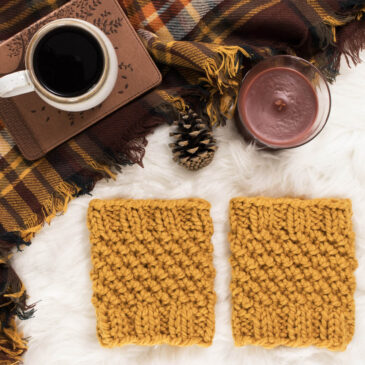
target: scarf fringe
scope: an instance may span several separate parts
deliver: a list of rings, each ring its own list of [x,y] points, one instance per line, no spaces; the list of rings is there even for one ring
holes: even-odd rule
[[[64,214],[67,210],[69,202],[76,197],[79,196],[80,190],[84,193],[89,193],[92,188],[83,186],[80,186],[74,182],[71,183],[63,181],[57,188],[52,196],[44,202],[41,215],[35,214],[28,219],[25,224],[27,228],[20,233],[21,238],[26,242],[31,240],[34,236],[43,226],[45,221],[48,225],[54,217],[60,214]],[[94,161],[90,161],[89,164],[92,169],[100,173],[104,177],[114,179],[116,175],[106,166],[101,165]]]
[[[204,65],[205,77],[202,77],[198,80],[205,85],[209,92],[209,96],[206,107],[206,111],[212,126],[225,125],[227,119],[232,119],[237,99],[243,69],[242,58],[251,58],[250,54],[242,48],[237,46],[218,46],[215,50],[217,57],[207,59]]]
[[[204,97],[206,108],[205,112],[209,119],[212,126],[224,125],[227,119],[231,119],[233,116],[243,69],[242,62],[244,58],[250,59],[252,55],[243,48],[238,46],[222,46],[214,44],[207,45],[212,55],[206,58],[201,64],[198,58],[193,65],[180,60],[176,65],[171,58],[160,60],[160,62],[173,67],[177,66],[189,68],[193,71],[204,73],[198,80],[197,87],[201,86],[207,90],[207,97]],[[170,53],[173,48],[176,54],[187,52],[183,41],[170,41],[166,43],[154,34],[147,30],[139,29],[138,32],[142,40],[147,48],[158,62],[160,53]],[[173,104],[179,111],[180,105],[175,100]]]
[[[339,67],[339,61],[341,56],[344,56],[349,67],[351,64],[356,65],[361,62],[360,55],[360,51],[365,48],[365,26],[364,9],[356,15],[356,21],[352,22],[345,26],[341,30],[338,35],[337,52],[336,59],[338,63],[337,67]]]
[[[22,335],[17,329],[16,324],[14,319],[12,319],[8,327],[3,329],[2,333],[0,335],[0,364],[5,365],[13,365],[21,363],[21,358],[24,353],[27,349],[26,340],[22,339]]]
[[[320,53],[313,58],[315,64],[324,74],[329,81],[333,82],[339,73],[340,63],[343,55],[348,65],[351,68],[351,64],[356,65],[361,62],[360,55],[360,51],[365,48],[365,22],[364,15],[365,9],[361,9],[355,14],[350,17],[353,21],[349,22],[349,16],[344,15],[344,19],[329,18],[325,19],[323,24],[326,28],[323,32],[323,37],[327,39],[322,48],[324,53]]]
[[[21,363],[21,356],[27,350],[26,341],[23,337],[22,333],[18,331],[14,317],[16,315],[21,319],[27,319],[33,316],[34,310],[34,305],[26,306],[26,294],[24,286],[15,272],[10,265],[9,261],[11,254],[6,255],[8,256],[2,258],[0,266],[1,278],[0,305],[0,318],[1,322],[0,333],[0,363],[6,365]],[[1,253],[4,248],[4,245],[8,244],[9,234],[5,237],[0,237]]]

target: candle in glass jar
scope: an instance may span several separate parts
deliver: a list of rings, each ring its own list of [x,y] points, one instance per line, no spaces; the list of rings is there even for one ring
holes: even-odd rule
[[[264,70],[256,75],[241,89],[238,100],[238,110],[241,121],[248,132],[257,140],[265,145],[277,148],[284,148],[291,146],[299,145],[307,139],[312,129],[317,117],[318,109],[318,100],[316,92],[308,79],[301,73],[289,67],[272,67]]]

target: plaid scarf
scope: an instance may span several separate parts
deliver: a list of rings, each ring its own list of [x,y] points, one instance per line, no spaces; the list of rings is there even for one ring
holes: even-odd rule
[[[49,223],[58,212],[64,212],[69,201],[73,198],[91,191],[96,181],[104,177],[113,176],[113,171],[126,164],[141,163],[146,142],[145,135],[165,119],[171,120],[176,109],[184,109],[186,103],[200,109],[213,125],[222,125],[233,114],[240,82],[244,74],[253,64],[266,57],[277,54],[293,54],[307,59],[320,68],[331,82],[338,73],[341,54],[349,61],[359,62],[359,52],[365,41],[364,0],[131,0],[118,0],[162,71],[164,78],[162,85],[142,98],[124,107],[35,162],[25,160],[0,122],[0,364],[13,364],[21,361],[21,356],[26,349],[26,341],[16,328],[15,315],[24,320],[33,314],[33,306],[27,306],[25,288],[9,263],[13,248],[29,244],[31,239],[45,222]],[[63,0],[2,0],[0,7],[0,39],[5,39],[67,1]]]

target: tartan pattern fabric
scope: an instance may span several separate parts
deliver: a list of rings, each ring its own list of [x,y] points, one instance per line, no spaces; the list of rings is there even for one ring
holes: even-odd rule
[[[6,39],[39,19],[68,1],[69,0],[3,0],[0,5],[0,40]]]
[[[342,54],[356,63],[360,61],[358,53],[365,37],[363,13],[365,1],[335,0],[214,0],[207,1],[189,0],[176,0],[167,2],[162,0],[143,1],[127,0],[119,0],[135,28],[139,30],[139,34],[150,52],[165,72],[165,85],[169,83],[169,92],[174,92],[170,86],[191,89],[193,84],[196,89],[203,87],[206,94],[200,89],[206,102],[205,112],[213,125],[224,124],[227,118],[232,118],[237,97],[240,81],[251,65],[266,57],[278,54],[292,54],[306,59],[315,64],[325,75],[332,82],[338,73],[340,58]]]
[[[184,108],[186,103],[206,114],[212,125],[221,125],[233,114],[241,78],[251,65],[268,56],[282,53],[298,55],[311,61],[322,70],[329,80],[333,80],[338,73],[340,56],[344,55],[355,62],[359,62],[359,51],[364,43],[365,35],[364,18],[365,0],[136,0],[118,0],[164,75],[163,83],[160,87],[119,110],[37,161],[31,162],[25,160],[0,122],[0,362],[6,364],[20,363],[22,354],[26,349],[26,342],[16,328],[14,317],[27,318],[32,314],[32,308],[27,307],[25,288],[9,264],[12,249],[27,244],[36,232],[58,212],[66,210],[68,202],[73,198],[91,191],[96,181],[104,177],[112,176],[114,169],[126,164],[141,163],[147,134],[165,119],[171,120],[171,105],[178,109]],[[4,40],[67,1],[63,0],[2,0],[0,6],[0,40]]]
[[[153,91],[113,113],[74,138],[60,146],[39,160],[31,162],[23,158],[8,132],[0,121],[0,323],[0,364],[15,364],[21,362],[21,356],[26,349],[26,341],[16,328],[15,315],[22,319],[31,317],[34,311],[32,307],[27,305],[25,287],[9,263],[13,249],[29,244],[31,239],[45,222],[49,223],[56,214],[66,210],[68,202],[73,198],[91,191],[97,181],[105,177],[113,177],[115,172],[122,166],[137,163],[141,165],[146,143],[145,136],[164,120],[153,112],[154,105],[162,100],[157,91]],[[0,39],[4,39],[66,2],[65,0],[38,0],[26,1],[11,0],[0,2]]]

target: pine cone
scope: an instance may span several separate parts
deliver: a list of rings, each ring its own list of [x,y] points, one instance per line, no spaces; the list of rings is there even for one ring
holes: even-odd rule
[[[213,159],[217,146],[211,129],[208,124],[201,119],[191,108],[187,107],[187,111],[179,113],[179,120],[173,123],[176,127],[176,131],[169,134],[177,140],[169,145],[172,148],[174,161],[178,162],[181,165],[190,170],[197,170],[208,165]]]

